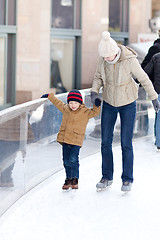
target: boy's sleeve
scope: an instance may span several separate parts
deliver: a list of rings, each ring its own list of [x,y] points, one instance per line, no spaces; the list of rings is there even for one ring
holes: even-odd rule
[[[96,107],[94,104],[93,107],[94,108],[88,109],[89,113],[88,112],[88,117],[91,118],[98,116],[100,113],[101,109],[100,105],[99,107]]]
[[[49,94],[48,98],[59,110],[63,113],[65,109],[65,105],[67,105],[61,101],[61,100],[56,97],[55,97],[53,93],[52,93],[50,94]]]

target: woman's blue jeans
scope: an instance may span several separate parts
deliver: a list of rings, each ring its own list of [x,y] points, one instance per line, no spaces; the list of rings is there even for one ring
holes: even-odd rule
[[[160,147],[160,111],[156,114],[155,125],[155,132],[156,142],[156,146]],[[158,100],[160,101],[160,93],[158,96]]]
[[[119,113],[120,117],[121,127],[121,138],[122,160],[122,173],[121,177],[123,182],[126,181],[133,182],[133,149],[132,144],[133,132],[136,114],[136,102],[132,102],[132,103],[124,106],[118,107],[114,107],[103,101],[102,113],[101,124],[101,129],[102,141],[101,145],[102,161],[102,178],[110,180],[113,180],[114,165],[113,160],[112,144],[113,138],[114,127],[115,125],[118,113]]]
[[[66,178],[79,178],[79,156],[80,146],[74,145],[63,143],[63,148],[62,146],[63,154],[63,163],[65,170],[66,174]]]

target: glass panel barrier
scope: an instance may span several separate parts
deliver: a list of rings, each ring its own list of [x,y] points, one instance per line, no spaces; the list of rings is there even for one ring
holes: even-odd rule
[[[62,113],[47,99],[39,99],[34,101],[29,102],[19,105],[0,111],[0,200],[0,216],[18,199],[31,189],[58,171],[63,169],[61,145],[55,141],[58,133],[62,118]],[[101,138],[100,119],[100,115],[89,120],[86,131],[84,142],[80,152],[80,162],[85,157],[97,152],[100,151]],[[134,138],[149,134],[153,134],[153,131],[148,131],[150,123],[153,130],[154,113],[151,116],[152,120],[151,122],[147,120],[147,130],[144,131],[144,126],[146,123],[146,116],[150,121],[150,111],[154,112],[152,108],[147,108],[151,106],[150,101],[139,100],[137,103],[137,109],[138,109],[135,127]],[[118,118],[115,128],[113,145],[120,143],[120,122]],[[81,90],[84,102],[88,108],[92,106],[90,99],[90,89]],[[64,102],[66,102],[67,93],[55,95]]]

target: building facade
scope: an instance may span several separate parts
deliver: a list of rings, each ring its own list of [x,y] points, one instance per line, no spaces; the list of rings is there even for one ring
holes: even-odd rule
[[[92,83],[93,77],[95,71],[98,54],[97,49],[101,36],[102,31],[107,30],[111,31],[111,36],[117,41],[125,44],[133,42],[137,42],[138,33],[150,33],[148,22],[152,15],[152,0],[84,0],[34,0],[0,0],[0,110],[9,106],[40,98],[41,94],[52,92],[59,93],[71,90],[73,88],[81,89],[90,87]]]

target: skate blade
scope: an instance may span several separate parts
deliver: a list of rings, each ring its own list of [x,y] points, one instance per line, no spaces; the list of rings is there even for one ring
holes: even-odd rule
[[[97,188],[97,190],[96,188],[97,192],[102,192],[109,189],[111,187],[108,187],[104,188]]]
[[[73,190],[76,190],[80,187],[77,185],[73,186],[71,186],[72,191]]]
[[[128,191],[122,191],[122,195],[124,195],[124,196],[128,194],[130,194],[128,193],[132,191],[130,190]]]
[[[71,186],[69,189],[62,189],[62,192],[65,192],[63,193],[68,192],[72,190]]]

